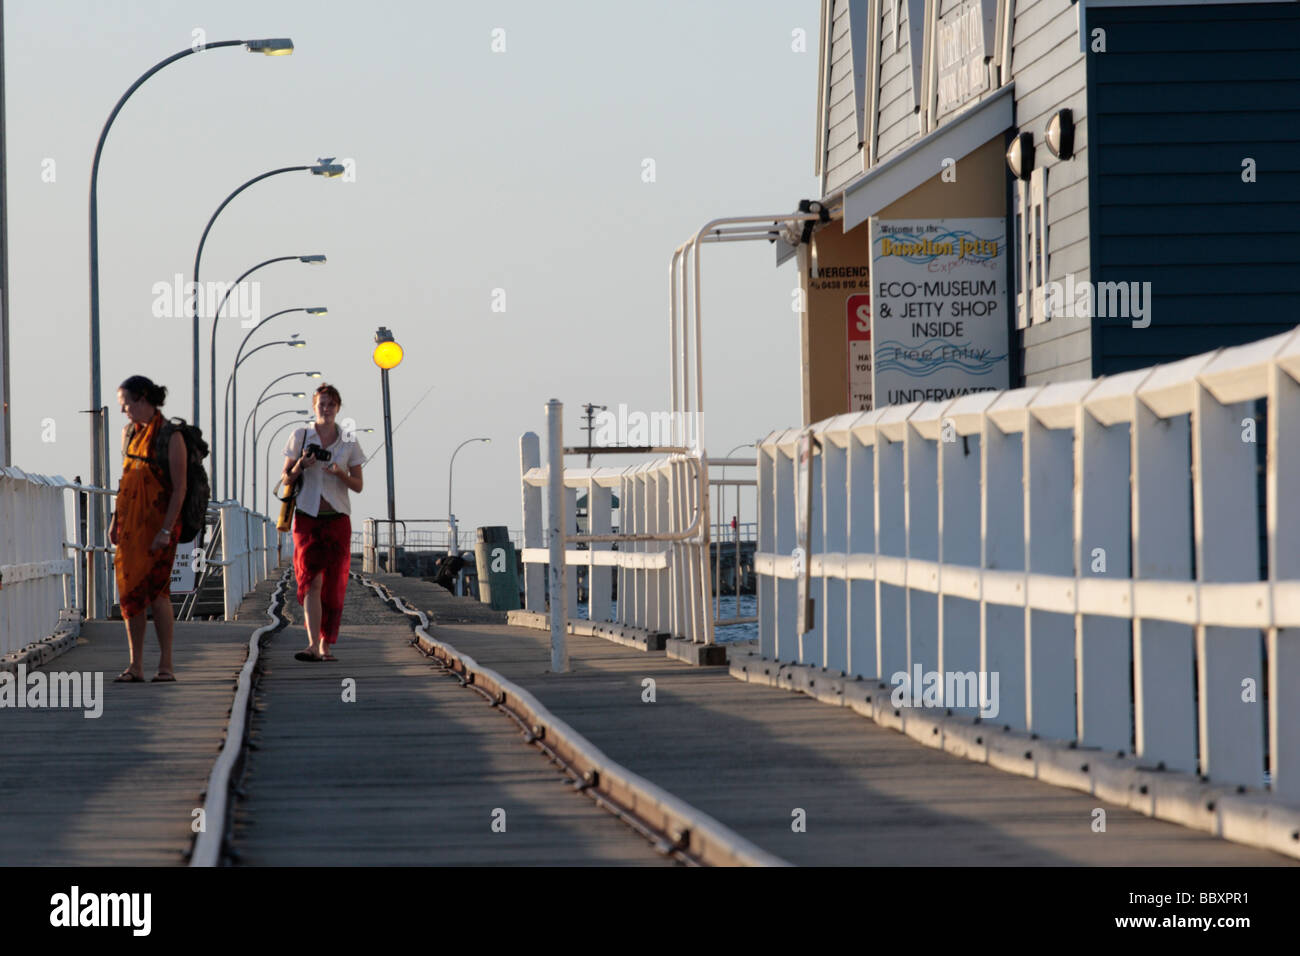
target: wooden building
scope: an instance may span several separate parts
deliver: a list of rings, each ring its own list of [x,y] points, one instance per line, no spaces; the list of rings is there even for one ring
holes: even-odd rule
[[[913,392],[883,389],[882,306],[889,224],[993,223],[1004,230],[1005,248],[997,260],[999,314],[989,319],[1006,359],[983,384],[914,394],[926,397],[1111,374],[1276,334],[1300,323],[1300,7],[1292,0],[1209,3],[1187,0],[822,0],[815,162],[829,221],[778,244],[778,262],[797,257],[803,296],[803,418],[808,423],[874,404],[890,404]],[[939,259],[911,258],[909,269],[947,269]],[[916,335],[960,326],[914,323]],[[865,317],[872,312],[871,346],[864,344]],[[946,374],[936,359],[934,383]]]

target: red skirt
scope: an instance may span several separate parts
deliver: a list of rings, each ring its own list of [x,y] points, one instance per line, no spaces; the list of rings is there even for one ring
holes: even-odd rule
[[[350,567],[351,551],[351,535],[350,518],[346,515],[329,518],[318,518],[298,511],[294,518],[294,568],[297,584],[297,597],[300,605],[304,605],[309,586],[317,575],[322,575],[322,613],[321,632],[326,642],[332,644],[337,641]]]

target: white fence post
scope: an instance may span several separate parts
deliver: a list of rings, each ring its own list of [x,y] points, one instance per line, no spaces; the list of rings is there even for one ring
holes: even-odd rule
[[[238,551],[237,526],[242,524],[236,513],[236,505],[230,502],[223,502],[220,507],[223,596],[223,618],[228,621],[234,620],[242,595],[238,594],[239,586],[238,578],[242,571],[236,562]]]
[[[1075,530],[1081,606],[1094,580],[1099,584],[1130,579],[1130,428],[1127,422],[1101,422],[1083,403],[1076,410],[1075,479]],[[1133,711],[1129,687],[1132,656],[1132,622],[1128,619],[1079,612],[1076,623],[1077,732],[1080,743],[1116,752],[1132,751],[1132,727]]]
[[[537,549],[543,547],[543,515],[542,488],[521,480],[523,519],[524,549]],[[542,566],[536,563],[524,562],[525,609],[538,613],[545,612],[546,600],[546,584]],[[521,477],[541,465],[538,435],[532,432],[525,432],[519,439]]]
[[[1133,552],[1135,582],[1150,579],[1191,581],[1191,555],[1190,437],[1187,416],[1161,419],[1135,394],[1133,417]],[[1196,771],[1196,713],[1193,700],[1193,628],[1181,623],[1140,617],[1143,608],[1135,607],[1134,642],[1134,670],[1136,753],[1143,762],[1153,766],[1163,763],[1169,770]]]
[[[980,443],[981,449],[982,540],[983,544],[981,607],[981,672],[998,675],[999,693],[997,722],[1019,730],[1026,729],[1024,608],[988,600],[1008,589],[1023,595],[1025,585],[1024,498],[1022,484],[1022,434],[1005,432],[994,419],[1000,398],[984,417]],[[996,579],[988,572],[1003,572]]]
[[[588,568],[588,616],[590,621],[606,621],[610,618],[612,585],[610,568],[606,565],[597,565],[593,559]],[[589,480],[588,497],[588,531],[592,534],[610,534],[612,526],[612,494],[609,488],[601,484],[594,477]],[[588,545],[591,555],[610,550],[609,543],[592,542]]]
[[[1275,585],[1279,581],[1300,579],[1300,509],[1294,505],[1300,498],[1300,443],[1294,438],[1295,423],[1300,422],[1300,383],[1279,365],[1274,363],[1268,370],[1268,449],[1269,581]],[[1300,691],[1300,628],[1273,627],[1266,632],[1269,669],[1269,744],[1271,783],[1274,793],[1289,802],[1300,804]],[[1288,422],[1293,432],[1289,435],[1283,428]]]
[[[820,617],[823,636],[822,660],[829,670],[847,672],[849,647],[847,582],[845,578],[845,556],[848,551],[848,449],[822,434],[821,481],[815,493],[821,500],[821,538],[826,556],[823,561]]]
[[[907,579],[912,585],[913,567],[922,575],[937,576],[938,546],[938,478],[937,449],[914,421],[908,421],[903,427],[906,517],[906,555],[909,569]],[[939,653],[937,594],[910,585],[907,590],[907,672],[914,677],[919,664],[922,675],[938,669]],[[912,418],[935,411],[933,405],[922,405],[913,412]],[[914,560],[933,563],[935,571],[920,571],[920,565],[911,564]],[[937,419],[929,415],[929,427],[937,430]]]
[[[1074,576],[1073,533],[1073,429],[1050,429],[1035,416],[1032,402],[1023,427],[1025,508],[1027,589],[1034,588],[1034,574],[1067,577]],[[1026,638],[1026,721],[1028,729],[1042,736],[1074,740],[1076,732],[1076,709],[1074,698],[1075,665],[1073,658],[1075,643],[1075,620],[1072,604],[1068,614],[1026,607],[1024,623]]]
[[[870,564],[872,580],[851,579],[848,583],[848,603],[846,627],[850,633],[846,669],[849,676],[878,677],[876,629],[876,595],[874,563],[875,543],[875,460],[874,430],[867,429],[872,444],[865,444],[862,435],[855,429],[851,434],[848,447],[847,484],[849,498],[847,510],[848,524],[846,574],[853,574],[859,555],[865,556]],[[759,488],[759,551],[767,549],[762,521],[766,512],[762,504],[765,492]],[[760,629],[763,623],[763,612],[760,606]]]
[[[939,554],[941,582],[945,587],[938,603],[940,630],[937,669],[943,674],[981,671],[980,638],[981,610],[977,580],[973,583],[950,572],[950,567],[978,568],[981,563],[981,486],[980,475],[982,455],[981,434],[965,431],[955,413],[962,401],[958,400],[945,409],[945,417],[940,417],[937,450],[937,470],[939,478]],[[965,705],[950,702],[955,713],[972,714],[978,711],[978,696],[972,701],[968,694]]]
[[[904,481],[904,457],[901,436],[893,437],[877,427],[875,460],[876,472],[876,604],[877,674],[882,681],[889,682],[893,674],[907,671],[907,603],[904,589],[906,557]]]
[[[1193,472],[1201,476],[1194,489],[1194,515],[1197,579],[1203,583],[1260,581],[1256,443],[1243,441],[1243,423],[1254,415],[1254,402],[1220,404],[1206,387],[1198,384],[1195,388],[1193,416]],[[1214,782],[1258,787],[1263,784],[1265,728],[1259,692],[1263,681],[1262,644],[1259,629],[1200,626],[1196,630],[1197,683],[1200,772]],[[1256,694],[1246,694],[1245,682],[1254,682]]]
[[[565,540],[569,516],[564,478],[562,403],[553,399],[547,403],[548,442],[548,509],[549,579],[551,666],[553,672],[563,673],[569,670],[567,646],[568,607],[569,590],[566,579],[565,554]]]

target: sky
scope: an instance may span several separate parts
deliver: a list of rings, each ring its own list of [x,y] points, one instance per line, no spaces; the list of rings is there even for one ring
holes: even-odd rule
[[[668,265],[673,249],[714,216],[780,213],[817,194],[814,163],[818,8],[817,0],[667,0],[658,4],[441,2],[5,0],[5,43],[13,465],[38,474],[89,476],[88,184],[96,139],[117,98],[152,64],[199,41],[290,36],[293,56],[253,56],[239,47],[205,50],[162,69],[130,98],[109,134],[98,175],[103,402],[109,406],[111,466],[119,470],[117,383],[144,373],[171,390],[164,412],[192,418],[192,325],[181,306],[159,290],[190,280],[195,251],[208,219],[231,190],[262,172],[333,156],[350,174],[330,180],[295,171],[250,186],[219,215],[205,244],[201,279],[227,281],[271,257],[325,254],[328,264],[277,263],[256,272],[259,315],[323,304],[329,315],[282,314],[251,335],[247,348],[300,335],[306,347],[267,346],[239,368],[241,420],[262,388],[283,373],[318,369],[343,395],[340,417],[377,431],[359,437],[368,455],[383,438],[380,375],[371,358],[376,328],[390,327],[406,356],[390,376],[395,433],[395,494],[399,518],[446,517],[449,455],[466,438],[492,438],[463,448],[456,460],[453,508],[464,530],[487,524],[521,527],[518,438],[528,430],[544,436],[546,400],[564,401],[565,443],[582,444],[581,403],[648,413],[669,409]],[[735,243],[704,249],[705,445],[714,456],[800,421],[799,334],[793,263],[777,269],[768,243]],[[387,514],[382,452],[368,465],[353,519]],[[237,317],[223,318],[217,333],[218,403],[245,329]],[[207,318],[202,324],[202,428],[210,436]],[[287,396],[263,404],[262,417],[309,405]],[[316,383],[291,377],[271,390],[311,390]],[[258,457],[264,470],[266,440],[292,413],[267,428]]]

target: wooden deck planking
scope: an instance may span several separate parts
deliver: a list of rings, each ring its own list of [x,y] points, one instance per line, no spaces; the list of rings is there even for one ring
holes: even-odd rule
[[[253,865],[584,865],[653,865],[670,863],[637,834],[566,785],[565,778],[539,751],[526,745],[513,722],[440,671],[409,644],[409,629],[379,601],[353,584],[349,589],[336,663],[303,663],[291,657],[305,642],[300,626],[278,633],[266,651],[267,666],[259,688],[253,728],[258,749],[250,754],[245,799],[236,803],[234,846],[242,864]],[[356,702],[342,702],[343,678],[356,680]],[[506,832],[492,831],[494,809],[505,809]],[[351,624],[369,613],[390,624]]]
[[[549,674],[548,632],[500,625],[437,625],[434,635],[530,690],[548,708],[612,758],[722,822],[770,852],[799,864],[898,865],[1287,865],[1294,861],[1107,804],[1086,794],[1007,773],[928,748],[845,709],[832,707],[800,694],[736,681],[722,668],[697,668],[594,638],[569,635],[572,674]],[[374,577],[437,619],[459,601],[431,583],[381,574]],[[642,702],[642,679],[655,679],[657,702]],[[1106,809],[1106,833],[1092,832],[1093,809]],[[806,811],[806,833],[792,831],[792,811]]]
[[[0,865],[181,865],[192,841],[192,810],[202,806],[201,796],[226,727],[235,679],[244,659],[253,624],[189,623],[178,625],[174,650],[177,683],[116,684],[112,680],[128,663],[125,630],[122,622],[94,622],[84,625],[78,646],[50,662],[42,671],[103,672],[103,713],[97,720],[84,718],[80,709],[2,709],[0,719]],[[150,678],[157,669],[158,648],[151,624],[145,648],[145,675]]]

